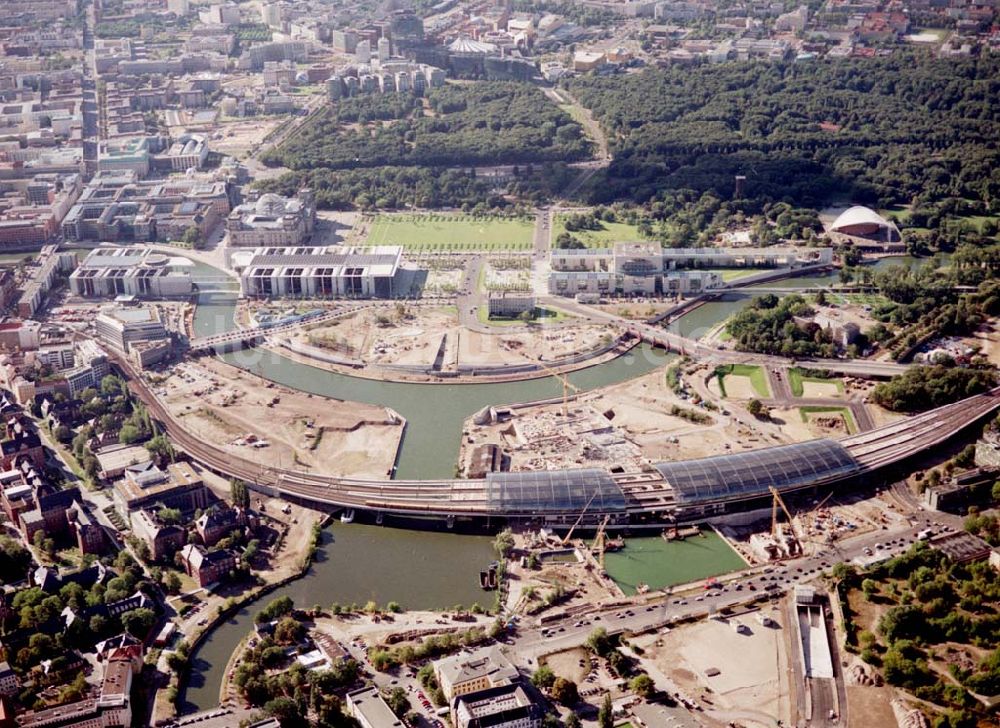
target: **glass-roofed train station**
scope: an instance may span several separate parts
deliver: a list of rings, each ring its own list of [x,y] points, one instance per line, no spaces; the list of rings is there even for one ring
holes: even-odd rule
[[[585,514],[584,522],[594,522],[605,517],[612,523],[624,522],[633,514],[649,510],[657,498],[676,518],[693,517],[726,511],[728,505],[769,497],[771,487],[784,492],[832,483],[858,474],[864,469],[841,443],[826,438],[799,443],[698,459],[656,463],[653,467],[658,477],[647,479],[640,489],[623,476],[616,476],[600,469],[489,473],[484,481],[489,512],[511,518],[540,519],[553,523],[571,522],[577,514]]]
[[[674,493],[678,507],[682,509],[709,503],[719,504],[768,496],[771,486],[782,492],[838,481],[860,472],[861,466],[841,443],[829,439],[820,439],[793,444],[699,459],[657,463],[656,467]]]

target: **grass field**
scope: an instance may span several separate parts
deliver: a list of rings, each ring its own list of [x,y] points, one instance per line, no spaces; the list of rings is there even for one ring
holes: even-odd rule
[[[832,383],[836,385],[838,393],[844,394],[844,385],[842,380],[833,378],[826,378],[807,375],[802,369],[796,368],[789,368],[788,373],[789,385],[792,392],[793,396],[799,397],[803,396],[803,384],[806,382],[812,382],[828,384]]]
[[[922,232],[927,232],[929,228],[913,227],[909,227],[909,210],[907,206],[898,205],[891,208],[880,209],[878,212],[885,217],[892,219],[898,224],[906,226],[912,230]],[[956,220],[966,222],[973,226],[981,233],[983,232],[983,225],[988,222],[1000,223],[1000,216],[969,215],[955,218]]]
[[[569,231],[565,229],[565,216],[560,215],[555,218],[552,234],[553,244],[560,234],[567,232],[577,238],[588,248],[610,247],[616,242],[638,241],[644,239],[640,235],[636,226],[625,223],[611,222],[602,222],[603,230],[591,230]]]
[[[533,220],[492,217],[484,218],[461,215],[450,215],[386,214],[377,216],[372,220],[367,241],[368,245],[400,245],[408,250],[425,252],[527,250],[532,247],[534,227]]]
[[[706,270],[713,272],[719,275],[724,282],[729,282],[754,275],[761,272],[764,269],[744,268],[715,268]]]
[[[770,392],[765,372],[761,366],[738,364],[729,364],[716,367],[716,376],[718,380],[721,393],[726,397],[725,378],[730,375],[748,377],[755,394],[761,398],[770,398]]]
[[[477,312],[477,316],[480,323],[491,326],[507,326],[524,325],[527,323],[519,318],[498,318],[490,319],[487,306],[479,306]],[[560,322],[568,318],[564,312],[554,309],[540,307],[536,307],[534,311],[535,316],[530,323],[539,324],[544,324]]]
[[[847,407],[827,406],[804,406],[799,408],[803,423],[809,423],[809,414],[831,414],[840,415],[844,420],[848,434],[852,435],[857,433],[858,429],[851,412]]]

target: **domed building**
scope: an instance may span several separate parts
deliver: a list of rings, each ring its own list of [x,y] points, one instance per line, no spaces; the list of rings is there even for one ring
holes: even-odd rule
[[[884,218],[872,209],[862,206],[852,206],[839,215],[830,227],[830,232],[838,233],[844,235],[877,240],[883,242],[898,242],[901,238],[900,232],[893,222]]]
[[[238,247],[283,246],[297,246],[309,240],[315,226],[315,204],[313,192],[305,187],[294,198],[286,198],[273,193],[265,193],[234,208],[227,219],[227,229],[230,245]]]

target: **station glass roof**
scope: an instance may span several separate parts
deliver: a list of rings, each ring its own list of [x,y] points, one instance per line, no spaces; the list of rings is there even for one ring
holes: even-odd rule
[[[711,501],[723,501],[766,495],[770,485],[780,490],[791,489],[849,474],[860,467],[841,443],[828,439],[819,439],[806,442],[692,460],[659,463],[654,466],[675,490],[678,503],[682,505]]]
[[[487,496],[492,509],[506,513],[567,513],[586,512],[594,514],[606,514],[625,510],[625,495],[607,472],[599,469],[576,469],[529,472],[496,472],[487,474]]]

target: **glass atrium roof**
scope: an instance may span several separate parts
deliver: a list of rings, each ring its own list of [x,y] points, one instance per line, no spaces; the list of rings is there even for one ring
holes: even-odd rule
[[[625,510],[625,498],[620,488],[605,470],[593,469],[571,470],[526,472],[496,472],[487,474],[487,496],[492,509],[506,513],[548,513],[585,512],[595,514],[606,514]]]
[[[654,466],[674,489],[680,505],[704,502],[743,499],[767,494],[771,485],[780,491],[821,482],[856,471],[860,467],[847,450],[838,442],[828,439],[819,439],[807,442],[692,460],[659,463]]]

